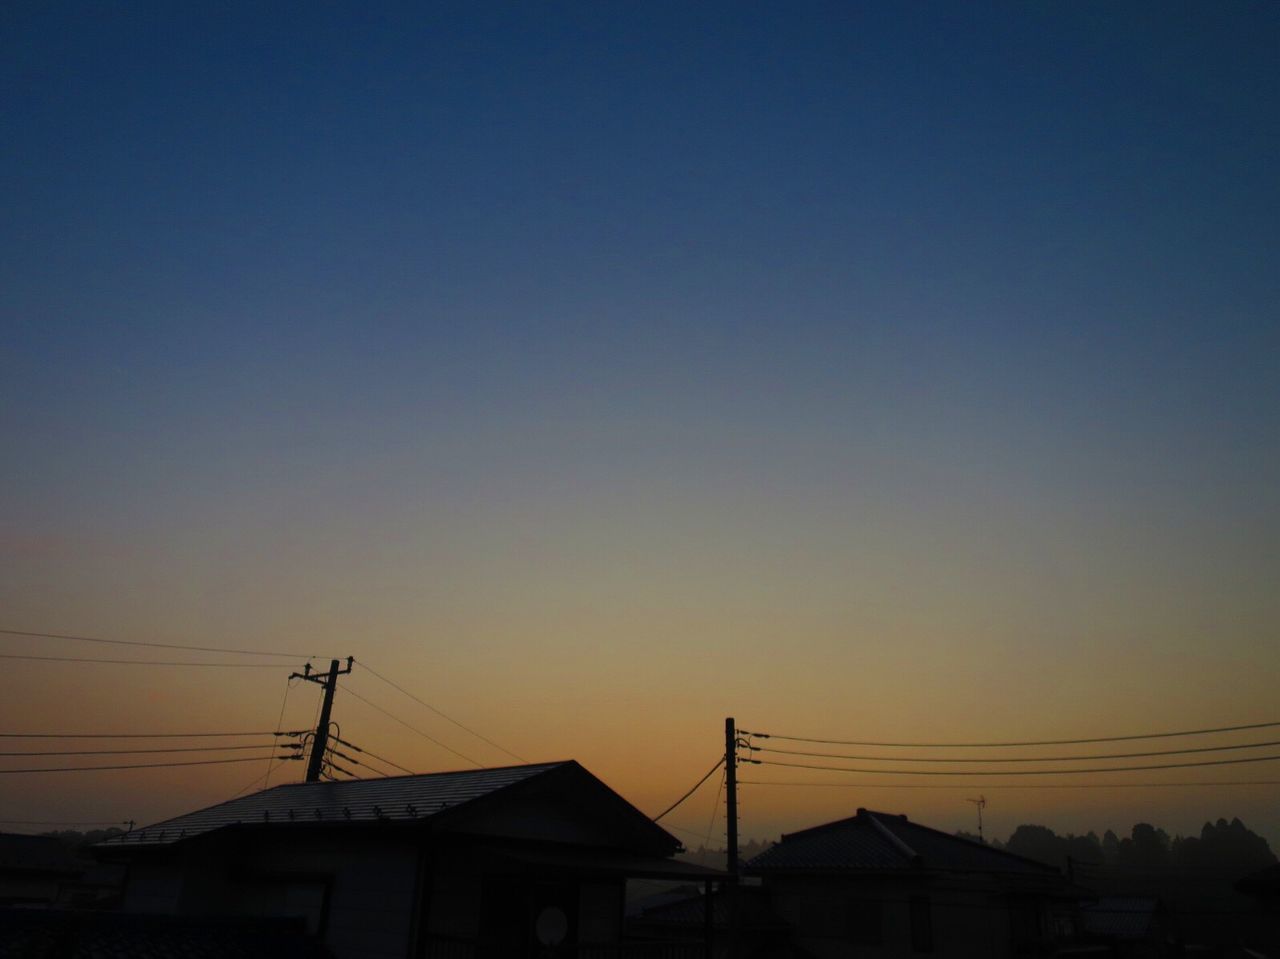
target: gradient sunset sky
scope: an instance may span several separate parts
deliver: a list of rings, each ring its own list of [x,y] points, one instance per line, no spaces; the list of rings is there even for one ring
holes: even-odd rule
[[[749,729],[838,739],[951,740],[1060,739],[1280,720],[1280,5],[1270,2],[816,3],[230,4],[7,3],[0,12],[1,157],[0,628],[354,657],[528,760],[576,758],[646,812],[659,812],[716,761],[727,714]],[[1003,790],[975,779],[973,789],[744,786],[743,835],[773,836],[871,806],[949,829],[974,826],[969,797],[985,793],[992,834],[1032,821],[1075,832],[1150,821],[1181,833],[1236,814],[1280,847],[1280,786]],[[190,669],[8,661],[0,685],[0,731],[272,729],[291,669]],[[263,770],[234,765],[145,772],[0,776],[0,815],[12,820],[155,820],[222,799]],[[419,771],[466,764],[340,690],[335,711],[346,737]],[[347,687],[481,763],[511,759],[373,679],[358,663]],[[1280,780],[1280,762],[1103,777],[1095,782]],[[5,654],[185,658],[54,640],[3,636]],[[715,778],[670,820],[694,846],[713,812]],[[755,767],[752,779],[901,783],[903,779]],[[317,690],[295,686],[284,706],[286,728],[312,722]]]

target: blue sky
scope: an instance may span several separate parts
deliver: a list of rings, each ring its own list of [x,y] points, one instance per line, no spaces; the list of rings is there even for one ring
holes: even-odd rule
[[[929,651],[990,663],[990,676],[936,680],[961,709],[1012,683],[1042,702],[1033,676],[1059,671],[1064,705],[1108,670],[1157,659],[1150,700],[1102,683],[1097,724],[1129,718],[1133,702],[1177,716],[1266,712],[1276,670],[1280,302],[1280,77],[1275,68],[1280,11],[1273,3],[439,5],[417,6],[9,4],[0,16],[6,227],[0,235],[0,424],[10,465],[0,477],[6,608],[30,628],[168,637],[319,635],[343,643],[356,627],[385,661],[417,669],[414,635],[504,651],[457,682],[474,694],[493,673],[594,653],[600,674],[568,672],[616,696],[641,696],[615,668],[639,643],[693,666],[684,718],[743,708],[697,696],[691,679],[744,637],[764,649],[781,633],[816,662],[889,639],[901,652],[877,683]],[[772,709],[807,693],[839,699],[830,677],[797,667]],[[727,686],[755,696],[769,672],[735,658]],[[1213,646],[1218,699],[1184,684]],[[885,724],[916,722],[918,704],[907,694]],[[1061,713],[1040,717],[1047,730],[1086,722]],[[591,750],[571,738],[555,754]]]

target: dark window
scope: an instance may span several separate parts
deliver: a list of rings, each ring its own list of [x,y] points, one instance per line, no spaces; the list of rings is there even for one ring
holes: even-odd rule
[[[854,899],[849,904],[847,915],[847,938],[851,944],[879,946],[883,944],[882,921],[882,907],[880,901]]]
[[[910,921],[912,950],[916,952],[930,952],[934,949],[931,909],[930,901],[927,897],[917,896],[910,899]]]

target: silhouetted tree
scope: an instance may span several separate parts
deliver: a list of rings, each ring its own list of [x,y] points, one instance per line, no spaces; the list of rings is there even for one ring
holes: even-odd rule
[[[1276,862],[1276,857],[1265,839],[1249,830],[1238,818],[1233,818],[1230,823],[1220,818],[1216,824],[1205,822],[1200,837],[1177,837],[1172,846],[1173,863],[1180,868],[1211,872],[1227,876],[1238,876],[1261,869]]]
[[[1131,838],[1120,841],[1118,862],[1122,865],[1142,869],[1164,869],[1169,866],[1171,840],[1166,832],[1147,823],[1136,823],[1132,829]]]
[[[1119,860],[1119,840],[1115,832],[1108,828],[1104,834],[1101,845],[1103,856],[1103,861],[1109,864],[1116,864]]]
[[[121,834],[125,831],[114,827],[106,829],[99,829],[82,832],[74,830],[62,830],[46,832],[40,835],[48,836],[58,839],[73,855],[83,859],[92,859],[92,854],[89,849],[95,844],[113,836]]]
[[[1006,844],[1006,851],[1051,865],[1059,865],[1065,862],[1066,854],[1066,841],[1055,834],[1052,829],[1041,825],[1025,824],[1017,827]]]

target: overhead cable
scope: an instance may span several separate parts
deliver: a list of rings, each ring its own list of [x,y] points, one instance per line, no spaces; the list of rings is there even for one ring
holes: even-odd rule
[[[1012,763],[1082,761],[1191,754],[1280,746],[1280,741],[1261,742],[1144,752],[1100,754],[1077,756],[1001,757],[965,757],[961,758],[941,757],[856,755],[781,749],[753,746],[747,747],[753,751],[808,757],[837,759],[916,763]]]
[[[344,687],[345,692],[362,702],[439,747],[466,761],[479,768],[484,768],[482,764],[468,756],[448,746],[421,730],[357,693],[349,687]]]
[[[356,751],[368,756],[389,766],[402,771],[413,776],[414,772],[369,750],[358,746],[345,740],[335,736],[334,738],[340,743]]]
[[[972,783],[905,783],[771,780],[749,780],[739,779],[738,785],[786,786],[794,787],[876,788],[881,789],[942,789],[967,790],[979,788],[991,789],[1105,789],[1187,787],[1256,786],[1280,786],[1280,780],[1224,781],[1196,781],[1084,783],[990,783],[985,781]]]
[[[1195,762],[1112,767],[1094,767],[1075,769],[1029,770],[905,770],[858,768],[795,763],[772,760],[740,760],[744,762],[774,766],[879,775],[950,776],[971,776],[980,775],[1013,776],[1066,775],[1090,773],[1109,773],[1148,770],[1203,767],[1252,763],[1280,760],[1280,755]]]
[[[282,668],[275,664],[248,663],[198,662],[118,659],[9,654],[0,652],[0,659],[88,664],[101,664],[147,666],[178,667],[264,668],[277,669]]]
[[[41,738],[70,739],[182,738],[248,737],[259,736],[293,737],[304,734],[307,730],[295,731],[276,731],[162,733],[30,733],[0,732],[0,738],[36,739]]]
[[[376,678],[380,680],[454,725],[498,750],[522,763],[528,763],[528,760],[470,728],[376,671],[365,662],[357,660],[362,667]]]
[[[316,654],[305,654],[288,652],[219,647],[113,639],[76,635],[37,632],[5,628],[0,630],[0,634],[26,637],[56,639],[103,644],[210,652],[215,652],[297,659],[310,659],[317,658]]]
[[[40,826],[121,826],[128,825],[129,821],[43,821],[21,820],[0,820],[0,824],[9,825]]]
[[[0,774],[66,772],[83,772],[113,770],[161,768],[237,763],[259,761],[268,757],[264,756],[254,756],[224,759],[124,765],[91,766],[83,767],[54,767],[34,768],[0,769]],[[296,760],[302,758],[296,754],[277,758]]]
[[[671,805],[661,813],[653,818],[653,822],[657,822],[671,812],[692,795],[700,787],[725,763],[725,758],[723,755],[712,768],[691,788]]]
[[[740,731],[741,735],[764,739],[768,738],[832,745],[870,746],[913,748],[922,747],[937,748],[1008,747],[1082,744],[1193,736],[1276,727],[1280,726],[1280,721],[1192,730],[1161,732],[1116,736],[1070,739],[1027,741],[983,742],[894,742],[828,739],[784,735],[773,733]]]
[[[0,757],[10,758],[28,756],[73,756],[174,753],[235,751],[252,749],[259,750],[275,748],[272,743],[257,743],[220,746],[179,747],[126,749],[68,750],[12,752],[0,752]],[[301,748],[300,744],[286,744],[282,748],[296,749]]]

